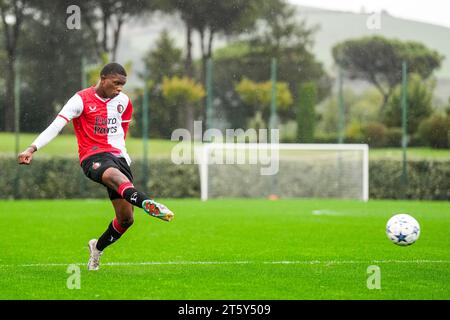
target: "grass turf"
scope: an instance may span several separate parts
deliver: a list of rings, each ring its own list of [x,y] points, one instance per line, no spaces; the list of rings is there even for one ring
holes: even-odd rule
[[[74,134],[61,134],[37,153],[37,157],[46,156],[67,156],[78,157],[78,152],[76,138]],[[408,150],[408,159],[419,160],[446,160],[450,158],[450,150],[446,149],[436,149],[421,147],[410,147]],[[149,139],[149,154],[150,158],[170,158],[173,147],[179,143],[174,141],[159,139]],[[370,148],[369,153],[370,159],[382,159],[403,160],[402,148]],[[15,136],[11,133],[0,133],[0,154],[15,156]],[[128,153],[134,158],[143,156],[143,152],[142,139],[133,137],[128,137],[126,142]],[[24,133],[20,135],[20,151],[24,150],[39,134]]]
[[[77,140],[74,134],[60,134],[46,146],[41,149],[37,155],[56,156],[71,156],[77,159],[78,155],[78,149]],[[172,148],[177,144],[177,142],[160,139],[149,139],[149,153],[151,158],[170,158]],[[8,133],[0,133],[0,141],[3,141],[0,145],[0,154],[11,155],[15,155],[15,138],[14,134]],[[126,138],[126,145],[128,153],[134,157],[142,157],[143,151],[142,139],[130,137]],[[20,151],[24,150],[28,146],[30,145],[39,134],[38,133],[34,134],[26,133],[28,134],[21,134],[19,139]]]
[[[176,214],[175,219],[169,223],[147,216],[138,208],[135,212],[135,224],[117,243],[105,250],[100,271],[88,272],[85,267],[88,258],[87,241],[102,234],[112,218],[112,208],[109,201],[80,200],[36,201],[0,201],[0,211],[3,227],[0,236],[0,299],[215,299],[448,299],[450,295],[450,259],[448,249],[450,245],[450,204],[446,202],[372,201],[367,202],[328,200],[212,200],[205,203],[195,200],[169,200],[164,201]],[[407,212],[417,218],[421,225],[421,236],[417,243],[408,247],[399,247],[389,242],[385,234],[385,224],[392,213]],[[81,289],[72,291],[67,288],[67,269],[70,264],[79,264],[81,272]],[[381,289],[367,289],[368,276],[367,268],[372,265],[380,266],[381,273]]]

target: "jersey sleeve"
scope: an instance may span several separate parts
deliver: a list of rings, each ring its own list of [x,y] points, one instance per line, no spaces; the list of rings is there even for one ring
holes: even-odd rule
[[[124,133],[124,138],[126,138],[129,127],[132,117],[132,111],[133,107],[132,104],[131,99],[130,99],[126,108],[122,116],[122,126]]]
[[[78,117],[81,115],[83,108],[83,102],[81,96],[76,94],[71,98],[69,99],[62,109],[58,114],[54,121],[38,136],[32,144],[34,144],[38,150],[45,146],[57,136],[64,126],[74,118]]]
[[[62,118],[68,122],[72,121],[71,120],[80,116],[83,110],[83,102],[81,96],[77,94],[74,95],[74,96],[70,98],[59,113],[58,116]]]

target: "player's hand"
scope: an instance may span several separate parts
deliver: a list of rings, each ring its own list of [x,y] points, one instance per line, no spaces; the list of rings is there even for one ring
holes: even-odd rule
[[[18,163],[21,164],[29,165],[31,163],[33,156],[33,154],[36,150],[34,146],[30,146],[24,151],[18,155]]]

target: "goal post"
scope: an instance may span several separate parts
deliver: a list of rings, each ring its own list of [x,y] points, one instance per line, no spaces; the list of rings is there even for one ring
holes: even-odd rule
[[[369,148],[367,144],[302,144],[238,143],[203,143],[195,147],[195,154],[196,162],[199,166],[201,197],[203,201],[212,198],[266,198],[272,196],[282,198],[333,198],[356,199],[367,201],[369,197]]]

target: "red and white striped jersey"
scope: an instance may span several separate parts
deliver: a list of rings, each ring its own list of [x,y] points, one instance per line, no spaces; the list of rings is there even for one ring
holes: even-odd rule
[[[86,158],[94,154],[105,152],[110,152],[117,156],[121,156],[125,158],[130,165],[131,161],[127,153],[125,145],[125,140],[132,115],[132,105],[131,101],[127,95],[122,93],[111,99],[104,99],[97,95],[95,91],[95,87],[91,87],[78,92],[69,100],[59,113],[58,116],[64,119],[68,122],[73,121],[74,128],[78,144],[78,148],[80,163]]]

